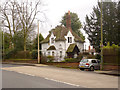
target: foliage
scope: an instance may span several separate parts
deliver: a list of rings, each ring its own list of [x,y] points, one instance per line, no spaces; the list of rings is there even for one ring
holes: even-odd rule
[[[48,62],[53,62],[54,58],[54,56],[49,56],[51,55],[47,56],[48,60]]]
[[[30,53],[32,53],[32,57],[33,59],[37,59],[38,57],[38,51],[37,50],[34,50]],[[40,50],[39,54],[42,55]]]
[[[28,51],[18,51],[15,49],[13,50],[12,50],[7,53],[6,52],[5,59],[31,59],[31,53]]]
[[[33,49],[37,49],[38,47],[38,34],[34,40],[33,47]],[[41,49],[41,43],[40,43],[43,39],[44,41],[44,38],[40,32],[39,37],[39,41],[40,51]]]
[[[112,2],[113,1],[109,2],[103,2],[102,4],[102,8],[103,14],[102,12],[103,24],[103,45],[106,45],[108,41],[109,43],[110,41],[110,45],[114,44],[112,43],[119,45],[120,45],[120,29],[119,31],[120,24],[119,26],[120,22],[119,16],[120,10],[120,1],[117,5],[117,2]],[[90,16],[86,15],[86,22],[84,24],[84,29],[87,34],[88,34],[88,38],[91,44],[91,46],[92,44],[98,53],[100,51],[100,47],[101,33],[101,24],[100,22],[101,18],[100,13],[101,15],[101,9],[100,11],[101,7],[100,4],[101,4],[99,1],[97,6],[93,8],[93,11]]]
[[[82,25],[79,19],[77,14],[75,13],[70,12],[71,20],[71,27],[74,32],[84,40],[85,38],[81,32],[80,29],[82,26]],[[69,13],[65,13],[63,17],[62,16],[61,24],[65,26],[66,26],[66,17],[68,14]]]
[[[3,47],[5,51],[9,48],[10,44],[10,34],[6,32],[3,33],[2,31],[2,49]]]
[[[116,49],[120,48],[118,45],[112,44],[112,45],[111,47],[109,42],[108,41],[107,46],[104,46],[103,49]]]
[[[89,55],[89,52],[83,52],[83,55]]]
[[[80,60],[76,58],[65,58],[65,60],[61,62],[79,62]]]
[[[96,54],[95,57],[95,58],[100,60],[101,59],[101,55],[100,54]]]
[[[13,37],[14,48],[17,50],[24,50],[24,44],[23,40],[24,42],[24,37],[23,32],[19,31],[20,32],[16,32]]]
[[[86,57],[89,59],[95,59],[95,55],[91,55],[91,54]]]
[[[5,54],[4,58],[7,59],[13,58],[17,52],[15,49],[13,50],[8,50]]]
[[[35,2],[31,1],[31,2],[26,1],[20,2],[17,0],[7,0],[9,1],[2,2],[0,6],[0,13],[1,17],[0,18],[4,27],[5,27],[5,29],[10,35],[9,40],[10,38],[10,43],[11,45],[9,46],[12,46],[13,42],[12,43],[13,39],[13,36],[16,36],[16,33],[20,31],[21,31],[23,35],[23,39],[24,51],[28,50],[27,49],[27,44],[28,42],[31,38],[32,35],[32,40],[34,36],[33,35],[35,31],[36,26],[34,22],[36,18],[36,17],[38,14],[39,13],[44,16],[44,14],[42,10],[43,9],[38,9],[39,6],[41,8],[43,5],[41,1],[42,0],[39,0]],[[43,22],[42,21],[44,17],[42,17],[42,20],[39,21]],[[39,11],[40,10],[42,11]]]
[[[77,57],[77,59],[82,60],[83,56],[83,54],[81,52]]]
[[[47,63],[47,57],[42,55],[41,56],[41,63]]]
[[[103,57],[104,63],[109,63],[110,65],[110,63],[114,64],[118,64],[118,63],[120,56],[120,47],[117,45],[113,44],[110,46],[109,42],[106,47],[105,45],[103,48]]]

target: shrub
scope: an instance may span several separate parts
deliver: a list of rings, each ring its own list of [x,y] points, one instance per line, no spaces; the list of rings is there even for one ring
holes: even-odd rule
[[[6,52],[5,59],[31,59],[31,55],[29,51],[18,51],[15,49],[13,50],[12,50],[7,53]]]
[[[82,59],[84,55],[81,53],[77,56],[78,61],[79,60],[81,60]]]
[[[79,62],[80,60],[76,58],[65,58],[65,60],[61,62]]]
[[[54,58],[54,56],[49,56],[51,55],[47,56],[48,62],[53,62]]]
[[[100,54],[96,54],[95,57],[97,59],[101,59],[101,55]]]
[[[18,59],[31,59],[32,58],[31,55],[30,51],[18,51],[15,58]]]
[[[89,55],[89,52],[83,52],[83,55]]]
[[[41,63],[46,63],[47,61],[47,57],[42,55],[41,58]]]
[[[37,50],[33,50],[32,53],[32,59],[37,59],[38,57],[38,51]],[[42,55],[41,50],[40,53],[39,51],[40,55]]]
[[[90,59],[95,59],[95,55],[88,55],[87,58]]]
[[[6,59],[15,58],[15,53],[16,55],[17,51],[16,49],[12,50],[8,50],[6,53],[4,58]]]

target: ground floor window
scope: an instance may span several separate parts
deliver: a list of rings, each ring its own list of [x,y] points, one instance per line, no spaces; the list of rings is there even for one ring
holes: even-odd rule
[[[50,52],[48,52],[48,56],[50,56]]]
[[[52,56],[54,56],[54,51],[52,51]]]
[[[60,58],[62,58],[62,51],[60,51]]]

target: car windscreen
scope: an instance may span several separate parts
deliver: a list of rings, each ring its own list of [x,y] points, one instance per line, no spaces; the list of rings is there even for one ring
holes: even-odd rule
[[[89,59],[84,59],[80,61],[84,63],[89,61],[87,60]]]

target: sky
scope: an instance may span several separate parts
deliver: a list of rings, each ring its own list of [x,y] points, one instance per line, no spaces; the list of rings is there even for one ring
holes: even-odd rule
[[[47,23],[45,25],[41,25],[40,27],[40,31],[44,37],[44,38],[48,35],[50,30],[53,28],[54,28],[58,25],[60,25],[60,22],[65,13],[68,12],[69,9],[71,13],[72,12],[73,12],[77,14],[82,24],[85,22],[85,17],[86,15],[90,15],[91,11],[92,13],[92,8],[97,5],[97,1],[99,0],[44,0],[42,1],[46,4],[45,7],[45,11],[47,19]],[[87,38],[87,34],[85,34],[84,30],[80,29],[83,34],[86,38],[85,41],[85,45],[88,50],[89,43],[90,44]]]
[[[85,19],[86,15],[90,15],[91,12],[92,14],[93,8],[93,7],[97,5],[98,0],[42,0],[43,4],[44,4],[42,8],[43,9],[46,16],[46,22],[44,24],[40,24],[39,28],[40,28],[39,30],[40,34],[41,32],[44,38],[48,36],[46,35],[48,35],[50,30],[54,28],[58,25],[60,25],[60,20],[61,22],[62,18],[66,12],[68,12],[69,9],[71,13],[72,12],[73,12],[77,14],[82,24],[82,26],[85,21]],[[88,38],[87,40],[87,35],[84,31],[83,29],[80,29],[83,34],[84,35],[86,39],[85,38],[85,42],[84,47],[85,45],[87,50],[88,48],[88,47],[90,44]],[[37,19],[41,19],[43,18],[39,15],[37,15]],[[27,0],[31,2],[31,1],[35,2],[32,0]],[[1,1],[0,3],[4,2],[5,1]],[[19,0],[22,1],[26,1],[24,0]],[[38,10],[40,8],[39,6]],[[36,30],[37,32],[37,27]]]

